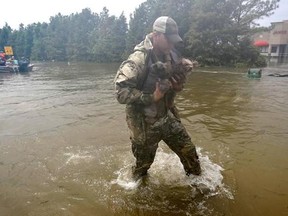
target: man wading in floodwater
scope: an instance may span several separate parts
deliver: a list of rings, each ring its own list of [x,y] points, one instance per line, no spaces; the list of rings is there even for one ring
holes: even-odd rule
[[[201,175],[201,169],[196,150],[186,130],[180,120],[174,102],[175,94],[182,90],[188,72],[192,71],[192,62],[187,59],[180,58],[173,50],[175,44],[183,42],[178,33],[178,28],[176,23],[171,17],[162,16],[155,20],[153,27],[153,32],[147,35],[144,41],[137,45],[132,53],[127,60],[122,63],[117,72],[115,79],[116,96],[119,103],[126,104],[126,120],[131,133],[130,137],[132,144],[132,150],[136,160],[136,164],[133,168],[133,177],[136,180],[145,175],[153,162],[159,142],[163,140],[179,157],[187,175],[193,174],[196,175]]]

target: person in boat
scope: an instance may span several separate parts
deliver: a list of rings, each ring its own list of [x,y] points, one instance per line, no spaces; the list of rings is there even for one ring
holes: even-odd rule
[[[148,170],[152,164],[158,147],[158,143],[162,140],[179,156],[180,160],[183,165],[186,175],[201,175],[201,168],[197,152],[195,146],[192,142],[190,137],[180,119],[174,101],[177,92],[181,91],[185,82],[187,74],[192,70],[193,65],[191,61],[180,57],[174,50],[174,46],[183,42],[178,33],[177,23],[170,17],[162,16],[155,20],[152,33],[148,34],[144,40],[134,48],[134,52],[120,66],[114,80],[117,100],[121,104],[126,104],[126,119],[130,133],[130,138],[132,145],[132,150],[133,154],[136,159],[136,164],[132,167],[133,178],[138,179],[146,175]]]
[[[13,59],[13,63],[14,65],[18,65],[18,60],[17,59]]]
[[[5,66],[6,64],[6,60],[5,53],[2,51],[0,51],[0,66]]]
[[[14,58],[16,57],[12,56],[11,55],[11,59],[10,57],[6,62],[7,64],[12,65],[18,65],[18,60]]]

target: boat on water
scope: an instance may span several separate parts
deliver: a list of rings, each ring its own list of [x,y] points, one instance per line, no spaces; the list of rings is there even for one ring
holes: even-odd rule
[[[7,61],[5,65],[1,65],[0,68],[0,73],[9,73],[26,72],[31,72],[33,70],[34,64],[31,64],[29,60],[29,59],[23,57],[18,60],[19,61],[15,60],[11,61]]]
[[[262,69],[260,68],[249,68],[247,72],[248,79],[249,78],[253,78],[260,79],[262,75]]]
[[[19,66],[14,65],[16,66],[10,65],[6,65],[4,66],[0,66],[0,73],[15,73],[19,72]]]
[[[24,57],[22,57],[19,59],[14,58],[12,46],[6,46],[4,47],[5,51],[6,52],[0,51],[0,73],[10,73],[25,72],[29,72],[33,70],[34,64],[30,64],[30,60],[28,58]],[[9,59],[6,58],[9,57]]]
[[[35,64],[30,64],[26,66],[10,65],[0,66],[0,73],[12,73],[25,72],[29,72],[33,71],[34,65]]]

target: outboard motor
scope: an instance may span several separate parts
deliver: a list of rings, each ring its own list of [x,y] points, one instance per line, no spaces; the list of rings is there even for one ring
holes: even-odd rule
[[[30,64],[30,60],[28,58],[22,57],[18,60],[19,70],[21,72],[28,72],[28,65]]]

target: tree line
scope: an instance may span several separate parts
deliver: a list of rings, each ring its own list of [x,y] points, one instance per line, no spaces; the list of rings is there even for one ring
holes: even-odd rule
[[[136,44],[143,40],[146,34],[151,32],[154,20],[161,15],[170,16],[178,23],[179,33],[184,41],[184,46],[179,47],[184,56],[198,60],[203,65],[233,66],[241,64],[249,66],[253,65],[258,66],[265,64],[258,51],[251,43],[251,35],[257,31],[255,20],[265,16],[271,15],[278,5],[279,0],[163,0],[148,0],[140,4],[130,16],[129,23],[123,13],[118,17],[111,15],[106,7],[99,13],[92,12],[90,8],[85,8],[79,13],[64,16],[60,13],[50,18],[49,23],[35,23],[25,26],[21,23],[18,30],[14,30],[6,23],[4,27],[0,29],[0,51],[5,46],[12,46],[16,57],[24,56],[36,61],[76,61],[111,62],[119,62],[126,58]]]

